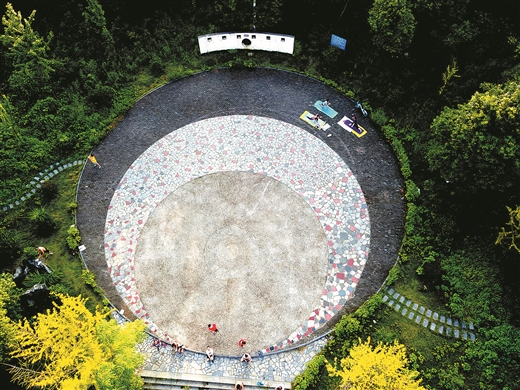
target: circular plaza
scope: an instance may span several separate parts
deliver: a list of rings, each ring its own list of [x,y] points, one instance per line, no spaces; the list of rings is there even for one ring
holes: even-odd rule
[[[151,333],[168,342],[177,341],[196,351],[202,351],[210,343],[217,354],[238,355],[243,351],[236,345],[239,338],[247,338],[247,351],[267,353],[309,340],[314,335],[327,330],[345,313],[352,311],[379,288],[396,259],[401,238],[404,209],[400,196],[401,180],[388,145],[362,120],[369,133],[359,139],[335,124],[339,118],[328,118],[331,128],[326,131],[315,129],[298,118],[320,98],[329,98],[340,115],[350,115],[354,110],[352,102],[317,81],[287,72],[266,69],[238,70],[231,69],[202,73],[164,86],[141,99],[94,152],[102,165],[102,170],[84,169],[78,192],[78,223],[86,249],[81,255],[112,303],[129,318],[141,318],[146,322]],[[207,323],[217,323],[220,331],[214,335],[207,331]]]

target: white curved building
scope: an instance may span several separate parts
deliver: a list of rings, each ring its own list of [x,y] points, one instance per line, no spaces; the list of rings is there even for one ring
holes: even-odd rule
[[[294,36],[281,34],[248,32],[249,33],[236,32],[238,33],[216,33],[203,35],[198,37],[199,46],[201,54],[216,51],[238,49],[254,50],[273,51],[289,54],[293,54],[294,48]]]

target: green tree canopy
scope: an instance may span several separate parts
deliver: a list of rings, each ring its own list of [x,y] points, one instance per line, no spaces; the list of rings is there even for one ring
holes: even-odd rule
[[[281,20],[283,0],[263,0],[255,2],[252,0],[214,0],[214,10],[218,25],[225,31],[242,30],[249,31],[253,29],[253,25],[260,31],[264,31],[274,27]]]
[[[104,11],[101,5],[97,0],[87,0],[87,5],[82,15],[84,19],[79,28],[80,32],[84,39],[81,42],[82,53],[80,55],[86,58],[96,58],[100,59],[100,64],[108,62],[108,57],[114,54],[114,40],[108,29]]]
[[[509,213],[510,220],[506,224],[509,228],[502,227],[502,229],[499,233],[496,240],[495,244],[503,244],[507,245],[509,249],[513,249],[520,253],[520,206],[516,206],[516,209],[513,209],[508,206],[506,206]]]
[[[134,374],[137,367],[141,366],[143,362],[143,356],[137,353],[135,349],[137,343],[143,340],[145,336],[144,329],[144,323],[140,321],[136,321],[122,325],[118,325],[114,320],[101,322],[96,329],[98,339],[105,353],[105,359],[95,371],[95,379],[96,385],[99,390],[137,390],[142,388],[143,384],[142,378]]]
[[[16,109],[7,96],[1,94],[0,99],[0,175],[3,179],[3,187],[0,196],[0,201],[7,201],[12,194],[8,191],[18,187],[22,178],[27,177],[30,172],[39,168],[42,159],[49,151],[48,143],[37,131],[37,127],[32,127],[28,130],[19,125],[20,119],[18,114],[19,110]]]
[[[49,44],[53,36],[52,32],[45,38],[41,37],[32,27],[36,12],[34,10],[27,19],[22,18],[21,12],[15,11],[11,3],[7,3],[6,8],[6,12],[1,19],[4,26],[4,32],[0,36],[0,41],[7,49],[5,56],[7,62],[6,66],[11,75],[8,78],[10,88],[14,94],[20,99],[34,99],[37,95],[39,91],[48,89],[48,85],[51,75],[54,71],[54,60],[48,56]]]
[[[251,30],[253,25],[253,2],[248,0],[214,0],[214,8],[216,19],[219,21],[219,25],[224,31],[229,30]]]
[[[282,12],[283,0],[274,0],[266,1],[262,0],[257,2],[256,7],[256,26],[260,31],[264,31],[270,29],[274,27],[281,21],[282,17]]]
[[[402,54],[408,47],[413,39],[416,22],[411,9],[408,5],[407,0],[374,0],[373,6],[369,11],[368,22],[374,35],[373,38],[375,44],[379,47],[392,54]]]
[[[426,157],[431,171],[437,173],[462,192],[466,191],[475,192],[480,189],[503,189],[518,185],[520,178],[520,81],[511,81],[504,84],[483,84],[483,92],[476,92],[467,103],[461,104],[456,108],[445,108],[433,121],[431,128],[431,137]]]
[[[509,324],[502,324],[490,329],[480,329],[482,341],[473,342],[468,344],[465,356],[461,358],[466,364],[466,368],[476,374],[480,385],[479,388],[488,390],[497,389],[516,389],[520,388],[520,377],[515,374],[520,366],[520,329]]]

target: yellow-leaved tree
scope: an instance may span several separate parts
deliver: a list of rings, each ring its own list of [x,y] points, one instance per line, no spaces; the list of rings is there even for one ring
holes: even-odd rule
[[[16,346],[10,355],[18,361],[18,366],[10,368],[14,381],[29,389],[34,387],[54,389],[85,390],[93,386],[98,389],[142,389],[142,379],[135,374],[135,369],[142,364],[143,358],[135,348],[135,344],[145,339],[144,324],[139,321],[119,326],[114,319],[107,320],[110,310],[90,312],[85,305],[87,299],[56,294],[62,304],[54,303],[54,308],[38,315],[31,321],[25,319],[17,323],[14,339]],[[120,382],[112,386],[111,380],[115,375]]]
[[[146,327],[142,321],[136,321],[119,325],[114,320],[101,323],[97,326],[98,338],[105,353],[105,359],[95,371],[95,384],[97,389],[102,390],[132,390],[142,389],[143,381],[141,377],[135,374],[136,369],[143,364],[144,356],[136,351],[136,344],[142,341],[146,335],[144,331]]]
[[[0,364],[8,361],[10,348],[12,347],[15,330],[11,320],[8,315],[8,307],[17,303],[20,294],[15,292],[16,286],[11,274],[3,273],[0,276]]]
[[[327,368],[330,376],[336,376],[341,378],[340,390],[360,390],[426,390],[420,384],[421,380],[417,379],[419,372],[407,368],[408,362],[406,351],[404,346],[396,342],[390,345],[380,343],[376,346],[372,348],[369,337],[365,343],[359,340],[359,344],[350,349],[348,357],[341,359],[339,369],[327,362]]]
[[[520,253],[520,206],[516,206],[516,209],[513,209],[507,206],[506,206],[510,217],[510,221],[505,224],[508,225],[507,231],[503,226],[496,240],[495,244],[507,244],[509,249],[514,249]]]

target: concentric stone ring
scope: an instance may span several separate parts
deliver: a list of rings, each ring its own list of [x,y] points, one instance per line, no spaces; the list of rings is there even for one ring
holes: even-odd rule
[[[135,315],[145,320],[151,330],[166,340],[178,340],[200,350],[204,348],[207,339],[205,335],[198,340],[183,341],[183,330],[175,327],[175,313],[189,314],[202,331],[206,322],[215,321],[225,328],[229,322],[243,320],[245,325],[238,329],[254,329],[255,333],[249,337],[251,348],[268,352],[298,341],[318,329],[335,315],[352,295],[360,278],[369,252],[370,228],[367,205],[359,184],[345,162],[323,142],[300,128],[278,120],[256,116],[235,115],[211,118],[192,123],[174,131],[157,141],[138,157],[124,175],[113,195],[106,218],[105,235],[105,254],[111,277],[119,294]],[[256,256],[267,257],[262,272],[271,266],[284,250],[283,235],[279,237],[272,249],[253,233],[259,229],[250,226],[272,223],[266,218],[256,222],[252,219],[242,226],[249,210],[239,210],[246,204],[252,207],[250,201],[241,202],[239,197],[234,209],[222,210],[219,220],[214,202],[202,203],[195,208],[201,212],[182,216],[190,202],[178,207],[180,199],[191,199],[181,195],[196,191],[197,187],[219,188],[223,187],[218,199],[233,199],[234,183],[259,183],[259,188],[272,181],[281,188],[272,194],[272,199],[298,199],[302,204],[273,225],[284,222],[292,228],[292,237],[310,237],[313,243],[298,256],[290,254],[284,273],[272,280],[280,283],[280,305],[260,323],[248,323],[247,307],[254,311],[254,293],[249,304],[243,304],[245,293],[233,292],[229,284],[252,277],[249,286],[257,279],[246,274]],[[228,297],[222,308],[209,316],[203,314],[209,311],[203,304],[215,305],[215,301],[196,297],[197,291],[181,285],[183,281],[196,280],[222,280],[240,261],[245,267],[243,272],[212,288],[215,296]],[[190,239],[190,215],[202,219],[211,215],[211,224],[202,228],[194,239]],[[160,239],[160,248],[154,256],[154,240],[167,232],[166,226],[186,238]],[[269,205],[274,219],[287,202],[273,202]],[[309,279],[301,287],[294,282],[308,266]],[[307,312],[301,317],[302,310],[291,310],[294,303],[293,296],[303,302],[298,306]],[[178,295],[169,295],[161,285],[180,291]],[[208,279],[188,277],[208,271]],[[222,344],[219,351],[231,354],[235,351]],[[234,220],[229,215],[239,211],[244,214]],[[172,245],[185,246],[186,251],[175,250]],[[290,222],[305,214],[309,215],[296,223]],[[232,310],[237,306],[241,306],[240,315]],[[225,273],[217,278],[223,266]],[[203,296],[208,296],[207,291],[200,290]],[[283,272],[274,266],[275,273]],[[221,185],[231,180],[231,185]]]
[[[136,317],[127,304],[134,304],[133,292],[138,291],[144,312],[135,313],[142,318],[152,320],[156,336],[168,341],[169,321],[163,324],[149,299],[156,299],[160,310],[176,304],[149,294],[142,287],[145,280],[137,280],[134,263],[120,262],[117,273],[107,267],[106,247],[114,244],[111,240],[105,241],[105,230],[109,208],[122,180],[144,151],[177,129],[220,116],[241,115],[274,118],[289,124],[315,138],[317,150],[306,152],[322,154],[322,147],[331,148],[348,166],[363,190],[370,213],[370,249],[366,246],[360,250],[370,253],[358,283],[346,274],[362,270],[348,258],[345,273],[328,266],[324,273],[316,273],[323,287],[309,313],[298,319],[296,328],[292,328],[282,339],[275,335],[266,342],[255,345],[258,334],[255,323],[290,318],[282,309],[271,316],[266,309],[271,307],[269,296],[272,291],[281,291],[264,282],[255,304],[266,303],[250,316],[243,315],[218,324],[222,331],[215,335],[210,334],[197,315],[204,312],[204,307],[185,304],[186,319],[181,325],[187,336],[178,335],[178,341],[201,353],[199,338],[211,344],[217,355],[239,356],[243,352],[231,330],[247,333],[240,336],[248,338],[249,352],[276,350],[300,339],[299,345],[308,342],[332,329],[341,315],[351,313],[379,289],[396,260],[404,232],[403,223],[406,210],[402,193],[404,184],[390,144],[364,117],[360,121],[369,132],[360,139],[346,132],[327,118],[332,127],[327,133],[305,125],[299,118],[303,110],[311,110],[316,99],[328,98],[339,115],[349,115],[356,110],[352,101],[334,89],[316,80],[292,72],[263,68],[233,69],[216,69],[180,79],[161,87],[140,99],[134,105],[93,151],[103,169],[93,169],[87,164],[81,174],[78,186],[76,219],[82,240],[81,256],[89,270],[94,273],[98,284],[115,307],[131,321]],[[236,260],[246,251],[253,254],[255,241],[250,228],[244,229],[236,223],[242,232],[238,237],[232,229],[232,240],[222,239],[226,229],[207,238],[208,252],[201,260],[208,261],[210,256],[218,255],[221,262],[236,255]],[[323,341],[316,341],[289,354],[271,355],[256,360],[260,377],[270,376],[270,362],[278,357],[289,377],[300,371]],[[151,369],[193,373],[198,372],[195,366],[200,354],[187,354],[158,363],[155,352],[149,355]],[[280,183],[300,198],[318,219],[313,207],[298,192],[264,173],[246,170],[251,176],[261,176]],[[194,179],[171,190],[158,207],[172,196],[179,194],[191,184],[195,186],[209,174]],[[299,266],[288,266],[277,273],[288,277],[287,269],[302,278],[311,271]],[[280,300],[288,300],[290,307],[297,306],[291,299],[300,297],[293,285],[284,296],[274,294]],[[328,309],[347,301],[333,318],[327,321],[334,310],[326,312],[320,306],[326,294]],[[159,285],[164,266],[148,269]],[[215,374],[234,375],[234,371],[220,365],[214,365]],[[222,282],[231,290],[235,290],[237,281],[228,277]],[[166,278],[169,291],[179,286],[177,278]],[[127,280],[136,286],[126,294],[122,286]],[[205,264],[193,263],[210,273],[215,272]],[[326,255],[330,256],[329,239],[325,239]],[[325,236],[326,229],[319,218],[319,229]],[[143,236],[135,247],[139,257]],[[285,365],[289,361],[297,362],[298,369]],[[221,171],[222,175],[237,174],[241,171]],[[358,232],[347,231],[344,235],[357,237]],[[219,238],[224,245],[211,247]],[[321,175],[328,167],[314,169]],[[223,270],[220,264],[210,263],[210,267],[218,266],[219,271]],[[301,227],[295,234],[304,234],[305,229]],[[149,343],[145,343],[143,349],[149,352]],[[146,232],[148,222],[142,221]],[[137,224],[139,219],[133,218],[131,222]],[[334,250],[338,252],[343,249],[337,246]],[[335,225],[328,223],[331,231]],[[265,264],[260,261],[251,264]]]

